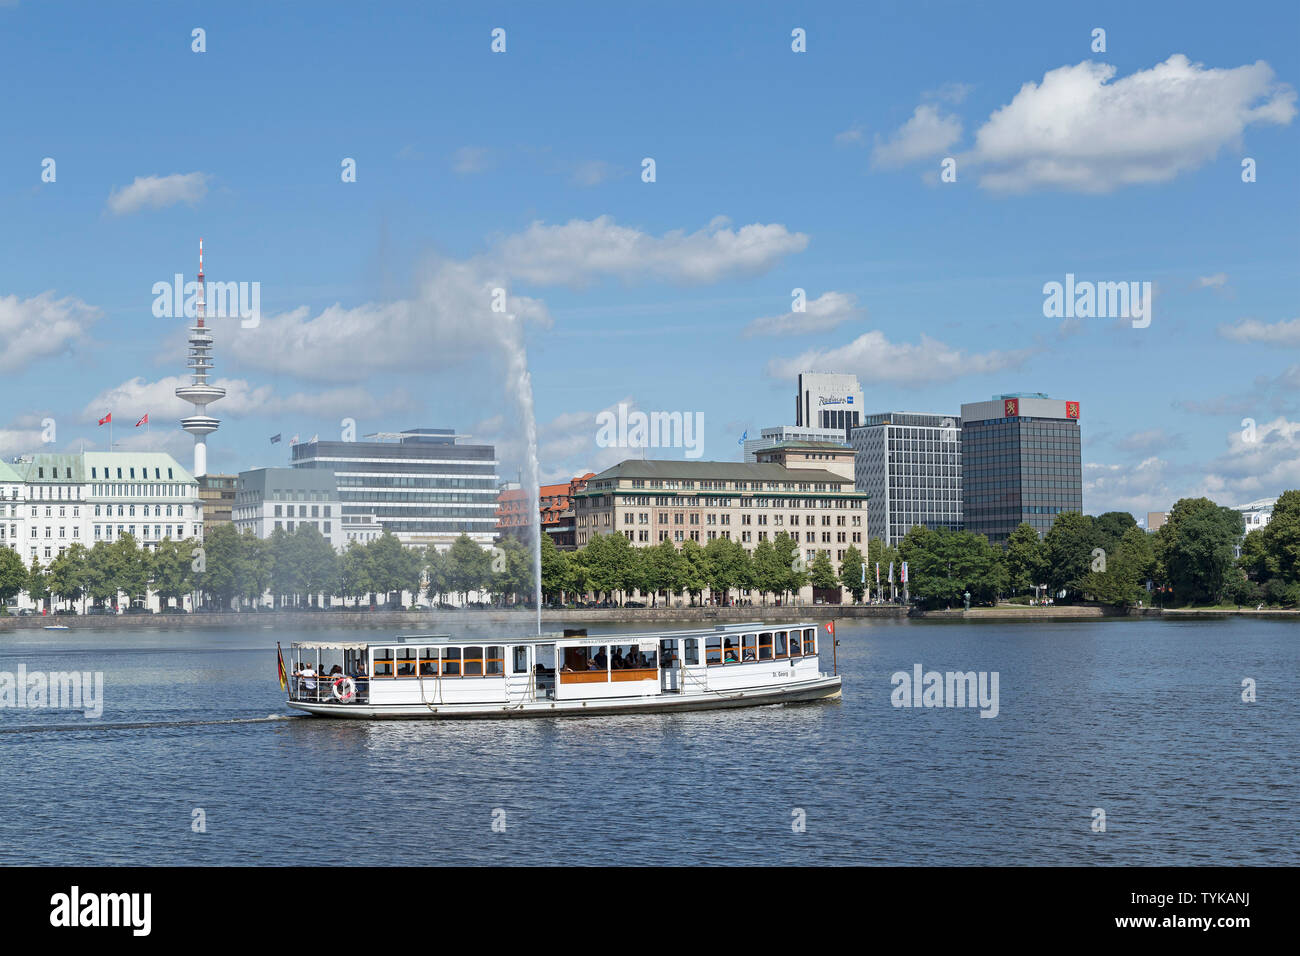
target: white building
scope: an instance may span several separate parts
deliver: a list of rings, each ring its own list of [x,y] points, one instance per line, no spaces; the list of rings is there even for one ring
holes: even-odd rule
[[[250,531],[260,538],[269,538],[277,527],[293,534],[298,527],[307,524],[314,526],[333,547],[340,550],[347,545],[335,475],[327,470],[284,468],[261,468],[239,472],[232,512],[232,522],[239,533]]]
[[[0,461],[0,546],[7,546],[23,555],[21,546],[26,524],[26,509],[23,505],[26,497],[26,487],[21,475],[10,465]]]
[[[856,376],[851,374],[811,372],[802,372],[797,377],[796,410],[795,425],[805,428],[820,428],[837,429],[841,441],[848,441],[850,428],[860,424],[864,402],[864,393]]]
[[[820,442],[843,443],[845,439],[843,429],[793,426],[784,425],[775,427],[763,428],[760,432],[760,438],[744,440],[744,462],[753,463],[757,461],[757,452],[788,442]]]

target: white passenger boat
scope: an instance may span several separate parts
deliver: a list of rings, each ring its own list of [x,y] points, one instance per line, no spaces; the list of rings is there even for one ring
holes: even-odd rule
[[[293,643],[284,676],[290,708],[321,716],[350,718],[503,718],[699,710],[832,699],[841,697],[841,678],[820,671],[819,627],[812,623],[778,626],[750,623],[669,632],[589,634],[584,628],[523,639],[460,639],[445,635],[411,635],[383,641],[306,641]]]

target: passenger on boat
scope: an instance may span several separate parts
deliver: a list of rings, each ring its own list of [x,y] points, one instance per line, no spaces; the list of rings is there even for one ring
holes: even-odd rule
[[[735,649],[730,638],[725,639],[725,644],[724,663],[731,663],[738,662],[738,658],[736,656]]]
[[[409,661],[399,663],[397,672],[398,676],[415,676],[415,667],[414,662]]]
[[[300,665],[300,669],[295,673],[300,679],[300,689],[314,691],[316,688],[316,675],[309,662]]]
[[[603,645],[595,656],[593,660],[596,666],[592,669],[606,669],[608,660],[605,649]]]
[[[624,660],[623,652],[620,647],[615,647],[611,663],[611,669],[618,670],[631,666]]]
[[[336,664],[331,669],[328,676],[332,679],[334,678],[343,676],[343,671],[341,666]]]

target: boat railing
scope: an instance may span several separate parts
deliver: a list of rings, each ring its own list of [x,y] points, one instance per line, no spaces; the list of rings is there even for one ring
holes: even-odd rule
[[[337,675],[290,676],[288,687],[289,700],[297,702],[344,704],[357,703],[367,703],[369,699],[369,679],[364,677]],[[350,687],[345,681],[351,681]]]

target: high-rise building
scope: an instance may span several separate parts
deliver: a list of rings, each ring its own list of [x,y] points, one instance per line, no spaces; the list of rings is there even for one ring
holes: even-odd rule
[[[805,372],[797,375],[796,413],[795,426],[835,429],[841,433],[841,440],[848,441],[850,428],[860,423],[864,401],[862,388],[855,375],[835,373]]]
[[[764,428],[760,432],[760,437],[755,439],[744,439],[744,462],[753,463],[757,461],[757,452],[785,442],[823,442],[842,443],[845,439],[843,430],[836,428],[823,428],[786,425]]]
[[[314,440],[292,446],[292,467],[329,470],[336,475],[343,533],[367,531],[377,525],[394,534],[403,544],[446,547],[463,532],[480,545],[491,545],[495,535],[498,483],[496,452],[492,445],[460,444],[462,438],[449,429],[423,429],[365,436],[375,440],[355,442]]]
[[[961,419],[956,416],[908,412],[889,412],[867,415],[862,425],[851,430],[851,443],[855,453],[855,488],[871,495],[867,536],[895,547],[913,526],[959,530],[963,527]]]
[[[963,513],[964,529],[987,536],[991,543],[1003,543],[1020,523],[1029,523],[1042,536],[1061,512],[1082,511],[1082,488],[1079,402],[1055,400],[1041,393],[1012,393],[961,406]]]
[[[181,420],[182,429],[194,436],[194,477],[202,477],[207,472],[206,436],[219,428],[219,420],[206,414],[207,405],[225,396],[225,389],[207,383],[212,367],[210,354],[213,343],[211,332],[206,326],[205,281],[203,266],[203,243],[199,239],[198,295],[196,305],[196,323],[189,331],[189,358],[187,363],[192,375],[192,384],[176,388],[175,395],[195,406],[194,414]]]

